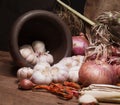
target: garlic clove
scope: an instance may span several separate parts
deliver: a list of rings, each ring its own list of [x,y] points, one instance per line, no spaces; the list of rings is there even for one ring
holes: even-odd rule
[[[44,52],[46,51],[44,42],[40,41],[34,41],[32,44],[33,50],[34,48],[35,53],[38,53],[38,55],[42,53],[46,53]]]
[[[96,98],[91,95],[87,94],[83,94],[85,95],[80,96],[78,100],[79,104],[80,105],[99,105],[99,104]]]

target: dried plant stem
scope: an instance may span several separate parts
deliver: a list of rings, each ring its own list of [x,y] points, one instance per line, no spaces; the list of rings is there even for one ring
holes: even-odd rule
[[[95,25],[95,23],[89,19],[78,12],[70,7],[71,6],[66,5],[65,3],[60,0],[57,0],[57,2],[66,8],[74,14],[76,15],[89,24],[93,26]]]

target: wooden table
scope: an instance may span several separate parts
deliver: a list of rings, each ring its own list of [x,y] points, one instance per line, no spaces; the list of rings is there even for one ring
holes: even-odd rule
[[[7,52],[0,51],[0,105],[78,105],[77,99],[74,98],[68,101],[63,100],[58,98],[57,96],[47,92],[34,92],[30,90],[28,91],[23,91],[18,89],[16,73],[17,72],[17,68],[13,62],[11,57],[9,53]],[[100,105],[114,105],[116,104],[108,103],[100,103]]]

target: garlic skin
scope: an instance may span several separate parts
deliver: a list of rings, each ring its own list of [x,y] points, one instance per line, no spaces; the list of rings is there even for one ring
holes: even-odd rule
[[[30,79],[33,83],[37,84],[41,84],[48,85],[52,82],[52,78],[49,70],[43,70],[41,71],[35,71],[31,77]]]
[[[29,55],[26,59],[29,63],[30,61],[30,63],[35,65],[37,62],[37,57],[33,54]]]
[[[99,104],[96,98],[91,95],[87,94],[83,94],[85,95],[80,96],[78,100],[79,104],[80,105],[99,105]]]
[[[37,63],[33,68],[34,73],[36,71],[49,70],[51,66],[50,65],[49,63],[45,62],[41,62]]]
[[[72,67],[74,63],[76,63],[75,61],[73,64],[73,59],[70,57],[66,57],[64,58],[60,61],[59,62],[60,64],[65,66],[69,69]]]
[[[80,66],[80,68],[84,60],[84,56],[78,55],[77,56],[67,57],[63,58],[60,62],[59,60],[59,63],[65,66],[69,69],[72,67],[76,66]]]
[[[76,56],[72,56],[73,61],[76,61],[77,63],[78,64],[74,66],[80,66],[80,68],[83,62],[84,62],[85,56],[78,55]]]
[[[17,77],[19,80],[24,79],[28,79],[32,76],[33,72],[33,71],[34,70],[29,67],[23,67],[19,69],[18,69],[17,73]]]
[[[43,54],[42,53],[39,57],[38,55],[38,61],[37,59],[38,64],[40,62],[48,62],[46,63],[52,64],[54,61],[54,59],[52,55],[47,52]]]
[[[70,68],[68,75],[68,80],[72,82],[78,82],[79,80],[79,74],[78,76],[80,67],[78,66],[74,66]]]
[[[46,51],[44,42],[40,41],[34,41],[32,44],[32,45],[34,52],[38,54],[39,56],[41,53],[45,53]]]
[[[32,64],[36,64],[37,62],[37,57],[36,57],[34,52],[31,46],[29,45],[25,45],[20,48],[20,52],[23,57],[24,58],[29,62]]]
[[[66,69],[65,71],[64,67],[63,69],[61,65],[61,67],[54,65],[55,66],[51,67],[50,72],[53,79],[53,82],[57,82],[55,83],[59,82],[63,82],[67,80],[68,80],[68,73]]]

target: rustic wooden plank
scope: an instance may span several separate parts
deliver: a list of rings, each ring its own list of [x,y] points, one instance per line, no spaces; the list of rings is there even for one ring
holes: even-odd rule
[[[0,51],[0,105],[29,105],[27,104],[32,105],[49,105],[47,104],[52,105],[78,105],[77,99],[74,98],[68,101],[63,100],[57,97],[57,96],[47,92],[34,92],[31,90],[26,91],[20,90],[18,89],[16,73],[17,69],[12,60],[12,58],[11,58],[9,53],[8,52],[4,52]],[[99,105],[113,105],[115,104],[107,103],[102,103]]]

